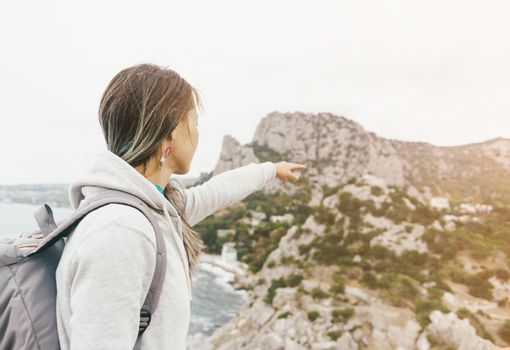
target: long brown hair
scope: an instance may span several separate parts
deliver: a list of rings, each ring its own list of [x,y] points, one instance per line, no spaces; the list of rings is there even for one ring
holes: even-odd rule
[[[163,141],[171,138],[171,134],[181,121],[189,117],[189,112],[196,108],[203,110],[202,100],[197,90],[177,73],[169,68],[149,63],[144,63],[132,66],[122,70],[111,80],[102,96],[99,109],[99,121],[104,134],[108,149],[134,167],[141,165],[145,167],[152,157],[160,158],[160,146]],[[187,220],[184,208],[184,187],[176,180],[172,180],[165,186],[164,195],[176,209],[181,217],[183,225],[183,241],[187,253],[190,273],[204,247],[200,234],[192,229]]]

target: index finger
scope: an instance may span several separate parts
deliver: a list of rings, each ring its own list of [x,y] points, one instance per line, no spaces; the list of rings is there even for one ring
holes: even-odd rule
[[[302,164],[295,163],[291,163],[293,168],[301,168],[301,169],[306,167],[306,165]]]

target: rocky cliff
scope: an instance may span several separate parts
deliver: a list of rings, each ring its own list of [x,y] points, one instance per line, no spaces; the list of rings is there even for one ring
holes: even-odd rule
[[[506,186],[510,173],[510,140],[500,139],[465,146],[445,147],[380,138],[351,120],[329,114],[271,113],[261,121],[250,144],[243,145],[226,135],[220,158],[212,175],[251,162],[287,160],[308,165],[297,183],[272,181],[263,190],[248,197],[239,205],[205,220],[197,226],[211,248],[228,241],[235,243],[241,265],[252,272],[236,281],[236,287],[248,289],[249,297],[241,312],[207,339],[196,336],[190,339],[190,349],[493,349],[510,343],[510,323],[507,319],[510,294],[510,275],[508,264],[510,253],[510,186]],[[232,228],[231,234],[218,236],[217,229]]]
[[[237,167],[250,161],[284,159],[307,164],[306,174],[311,181],[320,185],[334,186],[365,174],[371,174],[384,180],[387,184],[400,186],[409,185],[428,195],[444,196],[454,201],[498,199],[510,203],[510,139],[499,138],[476,144],[451,147],[440,147],[421,142],[408,142],[386,139],[366,130],[354,121],[328,113],[313,114],[272,112],[261,120],[255,132],[252,142],[242,145],[229,135],[225,135],[219,160],[212,175]]]

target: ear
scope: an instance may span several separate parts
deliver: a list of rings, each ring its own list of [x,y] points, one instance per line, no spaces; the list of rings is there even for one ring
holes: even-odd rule
[[[160,153],[161,155],[165,155],[166,154],[167,156],[171,154],[173,152],[174,148],[174,142],[173,138],[168,138],[163,141],[160,148]],[[166,153],[168,149],[170,149],[169,153]]]

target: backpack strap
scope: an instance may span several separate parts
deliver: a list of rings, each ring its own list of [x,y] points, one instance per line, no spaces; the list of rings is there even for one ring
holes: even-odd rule
[[[145,215],[150,222],[156,234],[156,265],[151,284],[147,295],[141,309],[140,316],[139,332],[134,349],[139,350],[141,346],[141,336],[150,323],[152,314],[158,305],[164,279],[166,273],[167,259],[166,247],[161,229],[156,219],[145,202],[133,195],[124,191],[108,189],[90,199],[87,200],[68,217],[57,225],[55,224],[51,208],[45,204],[39,207],[34,214],[43,234],[45,236],[37,248],[27,256],[31,255],[44,250],[50,247],[63,237],[67,237],[82,219],[89,213],[108,204],[125,204],[137,209]]]

